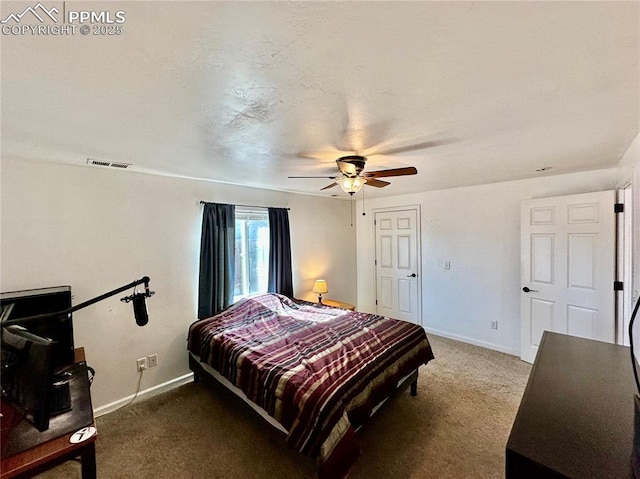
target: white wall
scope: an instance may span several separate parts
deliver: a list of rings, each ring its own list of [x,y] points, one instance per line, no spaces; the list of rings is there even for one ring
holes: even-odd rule
[[[72,286],[75,305],[147,275],[156,294],[148,302],[150,323],[142,328],[135,326],[131,305],[119,302],[119,295],[74,313],[75,344],[85,347],[88,363],[97,370],[92,392],[94,409],[133,395],[137,384],[136,359],[155,353],[159,354],[159,366],[145,372],[141,383],[144,390],[188,374],[186,343],[187,328],[196,319],[199,251],[202,209],[199,200],[263,206],[290,207],[290,215],[295,295],[313,300],[311,289],[314,278],[324,277],[330,285],[330,297],[353,303],[356,297],[355,252],[355,228],[350,227],[350,203],[345,201],[199,181],[180,179],[84,166],[73,166],[3,159],[1,164],[0,289],[8,291],[67,284]]]
[[[362,201],[358,202],[357,244],[358,258],[358,310],[375,312],[375,289],[373,209],[417,204],[421,207],[422,263],[422,324],[429,331],[519,356],[520,347],[520,201],[527,199],[613,189],[616,183],[616,168],[603,170],[435,191],[365,201],[366,216],[362,216]],[[490,322],[499,321],[498,330],[490,330]],[[444,270],[445,261],[451,262],[451,270]]]

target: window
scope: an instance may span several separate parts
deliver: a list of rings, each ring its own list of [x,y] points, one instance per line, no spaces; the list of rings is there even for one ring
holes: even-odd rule
[[[235,258],[235,271],[234,302],[248,295],[256,293],[263,293],[267,291],[268,283],[269,253],[269,217],[267,211],[242,209],[237,207],[235,214],[235,245],[236,249]]]

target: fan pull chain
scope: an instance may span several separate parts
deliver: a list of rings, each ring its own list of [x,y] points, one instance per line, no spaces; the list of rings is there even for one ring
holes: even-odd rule
[[[362,194],[363,198],[362,205],[363,210],[362,211],[362,216],[366,216],[365,207],[365,188],[362,189]]]
[[[353,197],[353,195],[350,195],[351,199],[350,208],[351,226],[352,228],[353,226],[354,208]]]

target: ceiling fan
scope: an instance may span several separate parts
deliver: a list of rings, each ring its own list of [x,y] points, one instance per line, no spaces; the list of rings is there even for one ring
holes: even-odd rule
[[[354,195],[365,185],[380,188],[388,186],[389,182],[378,178],[417,175],[417,169],[413,166],[372,171],[364,171],[368,157],[379,156],[385,156],[436,147],[458,141],[453,138],[425,139],[417,142],[393,144],[383,140],[389,133],[389,121],[381,121],[364,125],[360,116],[356,115],[347,106],[343,127],[341,134],[333,141],[334,145],[333,152],[300,152],[297,157],[325,160],[329,158],[339,156],[336,161],[338,172],[331,176],[291,176],[287,178],[326,178],[334,181],[320,190],[326,190],[339,185],[348,195]],[[345,100],[345,106],[350,104]]]
[[[414,166],[373,171],[369,172],[364,171],[367,157],[359,154],[353,154],[339,157],[336,162],[340,174],[332,176],[290,176],[287,178],[324,178],[336,180],[320,190],[324,190],[332,188],[338,185],[347,193],[351,195],[359,191],[365,185],[380,188],[390,185],[389,181],[379,180],[382,178],[413,175],[417,175],[417,170]],[[387,155],[429,148],[451,142],[448,140],[434,140],[421,143],[387,149],[383,151],[374,151],[372,155]]]
[[[334,179],[335,181],[320,190],[325,190],[340,185],[343,190],[351,195],[357,192],[365,185],[381,188],[390,184],[389,182],[377,179],[383,177],[388,177],[412,175],[418,174],[416,167],[407,167],[381,170],[370,172],[363,172],[367,159],[365,156],[357,155],[348,155],[338,158],[336,161],[340,174],[336,176],[289,176],[289,178],[323,178]]]

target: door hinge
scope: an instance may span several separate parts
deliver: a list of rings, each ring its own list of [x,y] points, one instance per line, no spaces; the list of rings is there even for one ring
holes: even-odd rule
[[[375,218],[374,220],[374,226],[378,225],[377,224],[377,220]]]
[[[377,266],[377,259],[374,259],[374,265]]]
[[[621,281],[614,281],[614,291],[623,291],[623,282]]]
[[[623,213],[624,211],[624,204],[622,203],[615,203],[614,206],[614,213]]]
[[[376,298],[375,302],[376,306],[378,305],[378,301]]]

